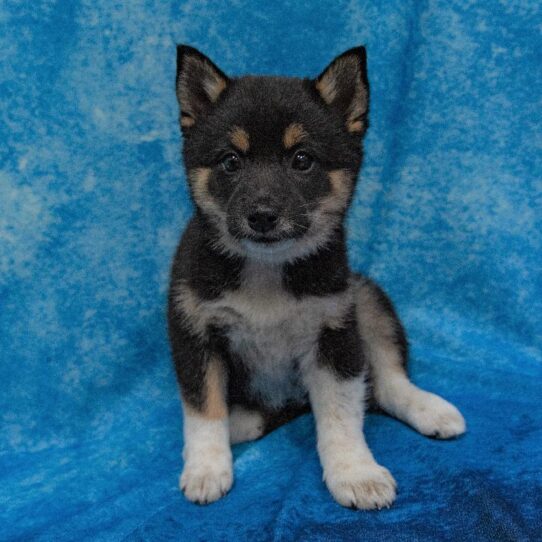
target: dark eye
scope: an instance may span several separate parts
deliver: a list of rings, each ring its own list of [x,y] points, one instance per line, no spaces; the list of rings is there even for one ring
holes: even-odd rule
[[[305,151],[298,151],[295,155],[292,162],[292,168],[302,171],[306,171],[310,169],[314,161],[313,157]]]
[[[241,168],[241,161],[238,155],[234,153],[229,153],[221,159],[220,163],[224,169],[228,173],[233,173],[237,171]]]

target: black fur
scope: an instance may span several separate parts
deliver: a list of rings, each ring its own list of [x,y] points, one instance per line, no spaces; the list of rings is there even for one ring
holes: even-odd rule
[[[342,325],[338,328],[325,327],[321,332],[318,341],[318,363],[322,366],[330,368],[340,379],[346,379],[359,376],[365,369],[365,362],[362,345],[355,313],[355,307],[352,305]]]
[[[238,291],[247,257],[230,245],[246,240],[268,244],[283,240],[303,241],[321,201],[332,194],[331,172],[342,170],[351,181],[345,204],[328,212],[329,233],[325,242],[308,254],[285,261],[282,266],[282,283],[284,290],[300,300],[309,295],[325,297],[343,292],[350,286],[351,272],[348,265],[343,222],[345,213],[351,199],[362,160],[361,140],[367,126],[368,88],[365,48],[355,48],[340,56],[316,79],[253,77],[229,78],[206,57],[192,48],[182,45],[178,50],[177,94],[180,102],[182,129],[184,137],[183,156],[197,210],[184,234],[176,254],[172,270],[169,317],[169,327],[174,361],[184,400],[199,409],[205,400],[201,390],[210,353],[217,353],[225,366],[228,383],[228,403],[257,408],[265,412],[269,428],[305,406],[293,403],[275,412],[247,393],[251,376],[249,369],[230,347],[227,325],[212,325],[196,334],[189,324],[192,316],[178,306],[175,293],[179,284],[187,285],[202,302],[218,299],[226,292]],[[363,351],[352,306],[340,329],[324,327],[318,338],[318,362],[330,368],[341,379],[357,376],[364,370]],[[263,205],[275,213],[291,227],[265,236],[252,232],[247,226],[247,214]],[[336,78],[336,99],[330,104],[317,86],[331,72]],[[293,123],[301,125],[305,136],[289,149],[284,142],[285,130]],[[293,157],[300,149],[314,159],[309,171],[299,171],[292,166]],[[248,149],[232,146],[231,133],[238,126],[248,133]],[[225,170],[223,159],[234,151],[239,170]],[[194,171],[207,171],[205,181],[198,187]],[[351,121],[361,121],[363,128],[353,133],[347,124]],[[357,100],[358,117],[351,119],[352,104]]]
[[[393,323],[394,331],[393,340],[399,350],[403,366],[406,369],[408,357],[409,346],[405,330],[396,312],[394,305],[388,296],[380,286],[369,278],[363,277],[362,279],[365,285],[369,286],[372,290],[376,298],[381,311],[388,315],[388,316]]]
[[[196,211],[185,232],[174,259],[170,287],[168,320],[173,359],[185,406],[185,466],[179,482],[189,500],[206,503],[221,497],[232,485],[231,442],[255,439],[313,407],[317,423],[318,447],[327,485],[339,503],[368,509],[389,506],[395,497],[395,484],[390,474],[373,462],[359,431],[363,418],[362,401],[369,390],[369,401],[425,434],[442,437],[458,436],[464,429],[464,422],[452,405],[409,384],[405,368],[409,344],[389,297],[373,282],[349,271],[343,220],[352,198],[362,158],[362,138],[368,126],[369,92],[364,48],[353,48],[335,59],[316,79],[258,77],[229,78],[195,48],[178,47],[177,93],[181,112],[180,122],[184,138],[183,156]],[[360,455],[357,463],[350,451]]]
[[[206,343],[191,330],[185,316],[177,313],[174,309],[174,303],[170,298],[168,314],[168,326],[171,350],[178,382],[182,390],[183,400],[195,409],[202,409],[205,401],[203,384],[211,352]]]

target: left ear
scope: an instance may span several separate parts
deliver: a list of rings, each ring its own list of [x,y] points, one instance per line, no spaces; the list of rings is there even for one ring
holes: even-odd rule
[[[181,112],[181,126],[183,130],[187,130],[200,120],[214,105],[229,83],[228,77],[206,56],[196,49],[187,45],[177,45],[177,63],[176,92]]]
[[[314,82],[314,86],[324,102],[337,111],[343,116],[346,128],[350,133],[363,135],[367,127],[367,117],[369,101],[369,88],[367,74],[366,49],[362,46],[348,50],[333,60]]]

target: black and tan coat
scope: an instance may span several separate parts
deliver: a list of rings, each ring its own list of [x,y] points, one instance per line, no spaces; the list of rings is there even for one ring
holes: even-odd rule
[[[375,461],[364,440],[362,428],[365,399],[430,436],[449,438],[464,432],[466,424],[457,409],[436,395],[420,390],[409,381],[406,372],[407,343],[402,326],[388,298],[377,285],[349,270],[343,221],[353,193],[362,160],[362,139],[367,127],[369,94],[364,47],[352,49],[335,59],[317,79],[245,77],[230,79],[195,48],[178,47],[177,94],[181,110],[180,123],[184,138],[184,161],[196,211],[182,238],[174,260],[169,297],[169,329],[173,357],[183,399],[184,423],[184,468],[180,483],[188,499],[201,503],[212,502],[229,490],[234,480],[230,444],[259,437],[290,418],[311,408],[316,420],[319,452],[326,483],[339,504],[367,509],[389,506],[395,498],[395,482],[389,472]]]

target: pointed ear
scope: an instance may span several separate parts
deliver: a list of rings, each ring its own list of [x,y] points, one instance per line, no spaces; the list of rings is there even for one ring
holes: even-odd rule
[[[228,85],[229,79],[212,61],[196,49],[186,45],[177,45],[177,61],[176,92],[181,112],[180,122],[183,130],[191,127],[211,108]]]
[[[367,74],[366,51],[364,47],[360,46],[347,51],[333,60],[314,82],[315,87],[324,102],[343,115],[346,128],[350,133],[363,134],[367,127],[367,117],[369,102],[369,88]]]

